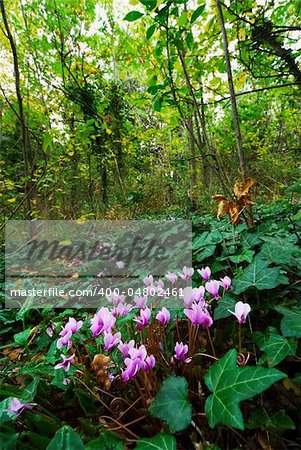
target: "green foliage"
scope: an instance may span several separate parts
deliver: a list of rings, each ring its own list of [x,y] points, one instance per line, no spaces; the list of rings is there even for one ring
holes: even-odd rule
[[[296,306],[290,308],[279,306],[275,310],[284,316],[281,322],[281,330],[283,335],[290,337],[290,336],[301,337],[301,308]]]
[[[236,278],[234,286],[234,294],[240,294],[247,289],[251,287],[257,288],[259,290],[263,290],[272,289],[276,287],[281,284],[285,284],[289,281],[285,276],[281,276],[280,269],[278,268],[270,268],[269,263],[258,255],[249,266],[245,269],[240,277]]]
[[[246,426],[247,428],[252,429],[260,428],[261,429],[277,435],[282,434],[285,430],[289,429],[294,430],[295,426],[293,422],[290,417],[286,414],[284,410],[279,411],[278,413],[270,417],[265,411],[261,410],[256,410],[251,416]]]
[[[135,448],[135,449],[140,450],[176,450],[176,441],[174,436],[162,433],[151,438],[147,438],[139,439]]]
[[[85,445],[85,450],[122,450],[124,449],[124,445],[122,439],[116,435],[115,434],[104,431],[103,430],[100,437],[96,439],[89,442],[89,443]]]
[[[163,382],[161,387],[155,398],[151,404],[149,410],[152,416],[167,422],[171,432],[175,432],[183,430],[189,426],[192,416],[192,408],[190,403],[187,398],[188,396],[188,384],[186,379],[182,377],[176,377],[170,376]]]
[[[290,355],[295,355],[297,347],[297,341],[287,339],[282,336],[277,334],[273,334],[260,346],[260,350],[264,351],[266,355],[266,359],[269,366],[273,367],[281,362],[285,358]]]
[[[77,433],[69,426],[64,426],[58,430],[55,435],[53,439],[52,439],[47,447],[47,450],[73,450],[75,449],[80,450],[85,449],[84,445],[81,439]]]
[[[251,398],[269,388],[272,384],[286,376],[285,374],[275,369],[267,369],[259,367],[237,367],[237,352],[234,350],[229,350],[218,362],[211,366],[205,377],[205,381],[207,386],[212,393],[206,400],[205,411],[210,427],[215,427],[218,423],[234,427],[243,430],[244,428],[244,420],[239,405],[241,401]]]
[[[130,22],[135,21],[143,16],[143,13],[142,13],[138,11],[132,11],[126,15],[124,19],[125,20]]]

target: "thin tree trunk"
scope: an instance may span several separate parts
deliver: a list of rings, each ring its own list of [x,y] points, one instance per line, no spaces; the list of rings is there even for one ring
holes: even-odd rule
[[[18,105],[19,113],[19,117],[21,128],[22,150],[23,157],[24,163],[24,171],[26,179],[25,184],[25,190],[27,213],[31,210],[30,182],[30,176],[29,151],[28,144],[28,133],[24,111],[23,104],[23,100],[20,87],[20,76],[18,56],[14,39],[11,33],[7,18],[4,2],[4,0],[0,0],[0,5],[1,13],[6,33],[6,36],[9,41],[13,57],[13,62],[15,78],[15,87]]]
[[[237,106],[234,86],[231,65],[230,56],[228,46],[228,41],[225,26],[221,3],[220,0],[216,0],[218,14],[221,30],[224,52],[227,70],[227,75],[230,94],[231,101],[232,113],[236,138],[237,149],[238,153],[239,160],[242,179],[245,180],[246,178],[246,168],[244,155],[243,148],[242,138],[240,126]]]
[[[193,117],[189,115],[188,119],[188,123],[190,131],[188,134],[189,140],[189,145],[191,157],[190,162],[190,194],[191,210],[194,211],[196,207],[196,201],[195,194],[197,183],[197,177],[196,158],[195,145],[194,134],[194,130]]]

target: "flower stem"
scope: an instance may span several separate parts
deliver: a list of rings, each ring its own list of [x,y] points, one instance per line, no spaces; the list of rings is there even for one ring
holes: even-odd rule
[[[239,324],[238,333],[238,352],[241,353],[241,324]]]
[[[209,328],[206,329],[206,330],[209,342],[210,342],[211,349],[214,357],[216,357],[216,355],[212,339],[210,333]]]

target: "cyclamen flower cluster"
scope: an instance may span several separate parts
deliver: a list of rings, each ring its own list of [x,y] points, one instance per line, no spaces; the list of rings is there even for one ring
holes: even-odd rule
[[[131,339],[128,343],[122,341],[122,334],[116,330],[116,317],[125,315],[132,310],[133,306],[125,303],[125,295],[111,295],[108,299],[110,307],[101,307],[90,321],[90,330],[94,338],[103,336],[103,349],[108,352],[117,347],[123,357],[124,367],[121,372],[121,378],[126,382],[134,378],[140,370],[148,372],[154,368],[156,363],[154,355],[148,355],[145,345],[140,345]],[[223,294],[220,290],[228,291],[231,287],[231,279],[227,276],[218,280],[211,279],[211,271],[209,267],[196,270],[202,278],[205,284],[195,288],[188,286],[183,289],[183,312],[193,327],[202,326],[205,330],[214,324],[211,315],[212,301],[222,301]],[[134,297],[137,313],[133,320],[137,325],[137,330],[141,331],[150,324],[152,317],[152,308],[147,306],[148,295]],[[72,336],[82,327],[83,322],[70,317],[68,322],[62,329],[57,344],[58,349],[64,346],[70,349],[72,345]],[[174,350],[174,360],[187,364],[191,362],[188,345],[177,341]],[[174,286],[180,279],[189,281],[194,273],[194,269],[184,265],[182,273],[175,274],[169,271],[166,275],[167,280]],[[149,275],[143,279],[144,284],[149,290],[149,295],[159,297],[158,291],[165,287],[162,279],[155,281],[153,276]],[[247,316],[251,309],[247,303],[238,302],[235,306],[235,311],[228,311],[235,316],[239,324],[245,323]],[[164,307],[156,314],[155,318],[164,328],[170,323],[171,315],[168,308]],[[62,369],[68,371],[75,358],[74,354],[69,357],[62,354],[62,362],[56,364],[55,369]]]
[[[135,377],[138,371],[141,369],[145,372],[152,370],[155,365],[155,359],[153,355],[148,356],[147,351],[144,345],[142,345],[138,348],[133,347],[135,341],[130,341],[130,344],[121,344],[119,348],[123,356],[128,356],[130,357],[125,357],[124,362],[126,366],[126,369],[122,371],[121,375],[123,380],[125,382]]]

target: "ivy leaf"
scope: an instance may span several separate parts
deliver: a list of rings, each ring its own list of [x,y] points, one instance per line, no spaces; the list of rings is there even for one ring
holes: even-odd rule
[[[144,14],[138,11],[132,11],[128,13],[124,18],[125,21],[127,21],[131,22],[136,20],[143,16]]]
[[[167,423],[172,433],[186,429],[190,425],[192,414],[192,408],[190,403],[187,398],[188,396],[188,385],[187,380],[183,377],[179,377],[169,376],[163,383],[155,398],[151,404],[149,410],[152,416],[167,422]]]
[[[253,248],[261,244],[262,242],[260,233],[251,233],[247,232],[241,235],[241,241],[244,248]]]
[[[284,247],[280,245],[276,245],[270,241],[266,241],[263,245],[259,254],[262,257],[266,259],[271,263],[278,265],[287,264],[292,264],[293,260],[293,256],[296,249],[294,246],[286,246]]]
[[[218,302],[218,306],[215,308],[214,313],[214,320],[217,320],[225,318],[231,316],[231,314],[228,310],[234,310],[235,305],[237,302],[237,298],[232,295],[228,292],[225,292],[225,294],[222,300]]]
[[[26,343],[31,331],[31,328],[28,328],[14,335],[14,341],[19,345],[24,345]]]
[[[284,337],[278,334],[269,336],[269,339],[260,346],[260,350],[264,351],[266,353],[268,366],[272,367],[276,365],[282,361],[286,356],[293,355],[296,353],[297,343],[296,341],[289,341]]]
[[[85,448],[81,439],[79,435],[69,426],[64,426],[59,429],[56,433],[54,437],[50,442],[46,450],[56,450],[60,449],[69,450],[84,450]]]
[[[193,13],[191,17],[191,21],[190,19],[191,24],[193,24],[203,12],[205,8],[205,4],[200,6],[193,12]]]
[[[259,367],[237,367],[237,351],[234,349],[226,353],[218,362],[211,366],[205,377],[205,382],[212,394],[207,398],[205,406],[205,413],[211,428],[219,423],[243,430],[244,426],[243,417],[239,405],[242,400],[250,399],[267,389],[275,382],[287,376],[276,369]]]
[[[135,448],[137,450],[176,450],[176,440],[174,436],[162,433],[150,438],[143,438],[137,441],[137,444]]]
[[[255,253],[255,252],[249,249],[245,249],[238,254],[229,256],[229,260],[237,264],[239,264],[245,261],[246,261],[249,263],[251,263],[253,257]]]
[[[100,437],[89,442],[85,446],[85,450],[123,450],[124,448],[124,444],[121,438],[118,436],[112,433],[105,431],[103,431]]]
[[[281,322],[281,331],[284,336],[291,337],[301,337],[301,307],[294,306],[289,308],[279,306],[274,309],[278,312],[284,316]]]
[[[295,426],[290,417],[286,415],[284,410],[281,410],[276,414],[270,417],[268,416],[266,412],[261,409],[257,409],[252,413],[248,422],[246,425],[247,428],[252,429],[260,428],[271,432],[275,434],[281,434],[284,430],[289,429],[295,430]]]
[[[280,284],[284,284],[289,281],[285,276],[281,276],[279,267],[271,268],[270,269],[268,261],[261,258],[256,257],[253,261],[243,272],[242,276],[238,277],[234,282],[234,293],[239,294],[243,292],[250,287],[254,287],[259,290],[272,289]]]

